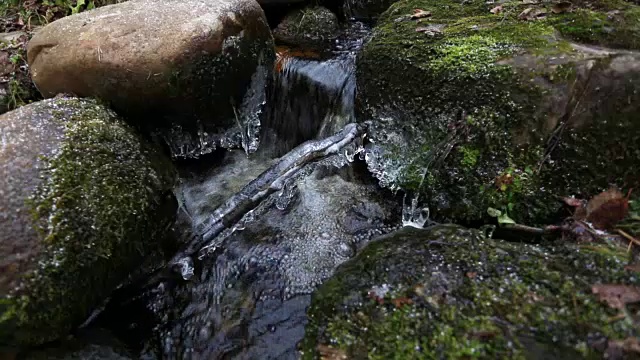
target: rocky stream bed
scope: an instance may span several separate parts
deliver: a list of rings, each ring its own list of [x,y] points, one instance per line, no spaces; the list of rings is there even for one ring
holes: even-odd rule
[[[582,358],[631,359],[640,357],[640,199],[640,4],[624,0],[516,1],[443,0],[197,0],[51,1],[11,0],[0,11],[0,359],[355,359]]]

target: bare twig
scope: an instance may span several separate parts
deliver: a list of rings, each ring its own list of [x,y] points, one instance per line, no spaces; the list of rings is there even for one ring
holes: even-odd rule
[[[620,229],[616,229],[616,232],[623,236],[624,237],[628,240],[637,245],[640,246],[640,240],[638,240],[626,232]]]

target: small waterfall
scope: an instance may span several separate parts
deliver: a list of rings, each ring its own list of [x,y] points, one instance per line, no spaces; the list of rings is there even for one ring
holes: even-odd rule
[[[354,119],[353,104],[355,93],[355,77],[353,65],[340,59],[331,59],[323,61],[294,58],[281,55],[277,67],[278,71],[275,76],[274,83],[270,93],[267,112],[263,124],[264,129],[262,142],[268,147],[272,144],[273,155],[282,155],[304,141],[325,137],[330,135]]]
[[[181,163],[181,182],[176,190],[180,205],[179,220],[175,228],[187,245],[173,258],[171,267],[177,274],[165,272],[134,288],[124,288],[97,322],[117,332],[146,359],[298,359],[296,344],[303,336],[310,295],[338,266],[352,257],[373,238],[397,228],[401,221],[399,201],[388,201],[391,194],[382,190],[366,172],[365,159],[368,155],[363,144],[362,126],[354,124],[355,56],[368,30],[362,24],[353,24],[343,40],[338,42],[329,57],[311,59],[283,56],[277,64],[272,82],[267,84],[266,105],[257,93],[247,97],[236,113],[239,125],[223,144],[202,132],[200,146],[175,148],[174,155],[200,156],[199,162]],[[233,145],[234,151],[220,150],[221,145]],[[265,85],[255,80],[256,90]],[[127,316],[108,316],[116,311]],[[414,210],[416,224],[421,212]]]

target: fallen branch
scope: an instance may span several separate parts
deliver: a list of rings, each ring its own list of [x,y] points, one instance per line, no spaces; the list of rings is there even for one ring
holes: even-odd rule
[[[197,252],[209,243],[225,229],[236,223],[248,212],[253,209],[274,192],[281,190],[288,180],[294,178],[297,173],[308,164],[338,153],[364,132],[363,127],[353,123],[347,125],[339,132],[332,136],[322,140],[309,141],[300,145],[281,158],[279,162],[265,171],[241,190],[232,196],[223,204],[215,210],[211,216],[212,220],[205,231],[194,238],[184,249],[174,256],[169,265],[179,264],[180,260]]]
[[[531,227],[526,225],[518,224],[503,224],[501,227],[504,229],[512,230],[530,233],[538,235],[550,234],[562,230],[562,228],[558,226],[547,226],[543,228]]]

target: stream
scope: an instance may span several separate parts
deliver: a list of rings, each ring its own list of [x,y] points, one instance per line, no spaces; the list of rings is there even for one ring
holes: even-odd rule
[[[188,245],[177,254],[169,265],[174,274],[163,274],[120,289],[90,326],[107,328],[144,359],[293,359],[299,358],[296,345],[304,335],[307,308],[314,290],[341,264],[352,257],[372,239],[395,229],[401,224],[402,201],[389,191],[382,189],[366,168],[362,126],[354,124],[355,56],[370,30],[362,23],[352,23],[333,47],[330,55],[321,59],[279,58],[275,79],[267,91],[265,108],[261,120],[260,145],[257,151],[248,155],[245,149],[204,151],[198,161],[182,161],[180,168],[180,181],[175,191],[180,203],[175,231]]]

